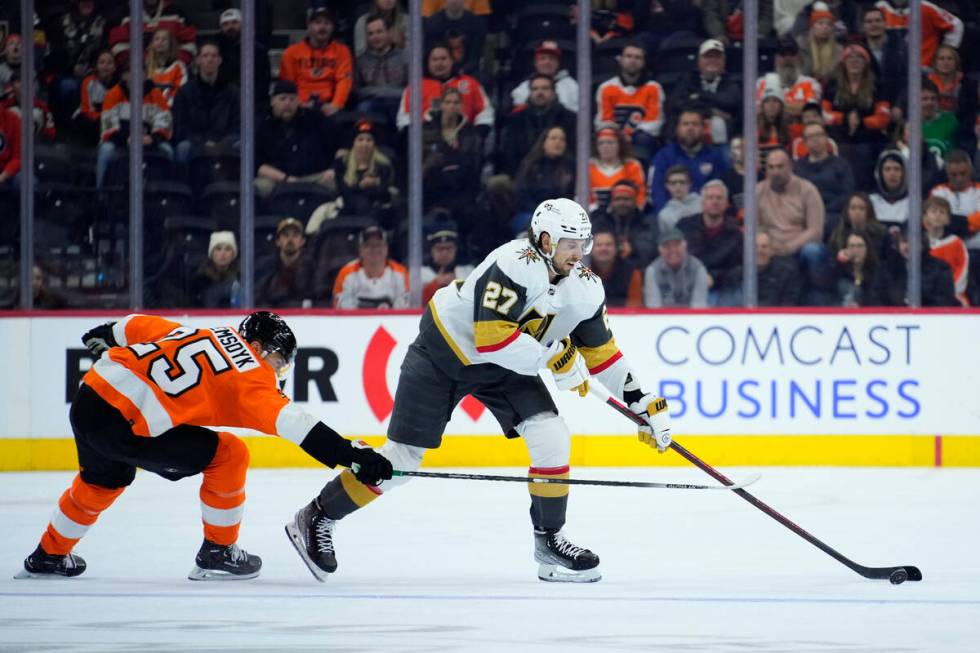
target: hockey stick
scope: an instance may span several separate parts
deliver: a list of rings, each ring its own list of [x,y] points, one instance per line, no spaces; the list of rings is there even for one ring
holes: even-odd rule
[[[394,470],[393,477],[419,477],[464,480],[498,481],[543,484],[578,485],[624,487],[694,490],[733,490],[743,488],[759,480],[760,475],[753,475],[747,480],[739,484],[721,485],[709,485],[629,481],[619,481],[576,479],[507,476],[495,475],[406,471]]]
[[[727,486],[742,498],[801,537],[865,578],[876,579],[887,579],[893,584],[897,585],[907,580],[922,581],[922,573],[917,567],[909,565],[890,567],[866,567],[853,561],[820,540],[747,491],[737,486],[731,480],[682,446],[675,440],[671,443],[670,448],[715,479]],[[615,398],[604,388],[593,379],[590,383],[590,391],[618,412],[640,426],[646,426],[647,422]]]

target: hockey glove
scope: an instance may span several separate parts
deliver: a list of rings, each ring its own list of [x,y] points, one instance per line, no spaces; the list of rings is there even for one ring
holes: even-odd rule
[[[647,422],[648,426],[640,426],[638,430],[638,437],[639,441],[652,447],[656,447],[659,452],[663,453],[669,448],[672,441],[671,432],[670,418],[666,399],[649,394],[644,396],[638,401],[630,404],[629,408]]]
[[[353,452],[353,462],[350,468],[358,481],[367,485],[378,486],[383,480],[392,479],[393,469],[391,462],[386,458],[372,449],[368,448],[355,448]]]
[[[558,390],[575,390],[583,397],[588,394],[590,376],[585,360],[571,340],[567,337],[552,344],[548,351],[546,366],[552,371]]]
[[[113,334],[113,328],[114,322],[109,322],[95,327],[84,334],[81,339],[86,348],[97,358],[110,348],[118,346]]]

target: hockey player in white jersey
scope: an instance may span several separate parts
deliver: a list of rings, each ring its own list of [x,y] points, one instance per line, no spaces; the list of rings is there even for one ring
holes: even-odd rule
[[[555,199],[542,202],[534,212],[528,236],[499,246],[467,277],[437,291],[420,320],[420,333],[403,360],[387,442],[379,451],[399,470],[418,470],[426,450],[439,447],[444,429],[457,402],[471,393],[491,410],[507,437],[523,437],[531,457],[530,477],[568,478],[571,435],[538,371],[548,368],[558,388],[586,395],[592,375],[648,422],[639,435],[641,441],[663,452],[672,441],[666,400],[644,392],[609,330],[602,283],[581,261],[591,248],[591,226],[586,210],[570,199]],[[363,485],[347,470],[328,483],[285,529],[313,574],[322,581],[338,567],[333,537],[336,522],[408,479],[401,477],[384,481],[382,488]],[[540,580],[582,582],[600,580],[598,555],[573,543],[563,531],[569,491],[568,485],[532,483],[530,515],[534,534],[534,553]]]

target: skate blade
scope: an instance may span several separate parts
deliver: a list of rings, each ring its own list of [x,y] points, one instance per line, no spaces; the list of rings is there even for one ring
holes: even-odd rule
[[[14,579],[30,579],[49,580],[68,579],[69,577],[61,574],[47,573],[41,573],[31,572],[25,569],[21,569],[18,573],[13,576]]]
[[[602,578],[601,574],[597,568],[577,571],[568,569],[559,565],[549,564],[539,564],[538,573],[539,579],[546,582],[560,582],[587,583],[598,582]]]
[[[255,578],[259,575],[260,571],[256,571],[248,574],[233,574],[229,572],[219,570],[203,569],[195,565],[188,575],[188,580],[199,581],[215,581],[246,580]]]
[[[319,568],[309,557],[301,540],[298,529],[294,521],[289,523],[285,527],[285,531],[290,541],[297,552],[314,577],[320,582],[325,583],[328,576],[328,573]]]

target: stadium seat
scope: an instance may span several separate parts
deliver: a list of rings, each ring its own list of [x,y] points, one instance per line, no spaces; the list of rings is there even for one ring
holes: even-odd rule
[[[237,229],[241,219],[240,204],[240,184],[236,182],[229,182],[213,182],[204,189],[201,199],[201,211],[217,223],[219,229]]]
[[[341,267],[358,257],[358,236],[365,227],[377,224],[373,219],[362,216],[342,216],[335,219],[323,222],[316,236],[314,247],[316,259],[316,269],[314,279],[314,295],[319,298],[325,298],[330,296],[335,278]]]
[[[230,181],[236,182],[240,180],[240,172],[241,160],[238,152],[229,148],[198,153],[191,158],[189,166],[189,178],[192,188],[196,195],[200,195],[207,185],[213,182]]]
[[[72,174],[72,163],[68,152],[65,148],[38,145],[35,149],[34,156],[34,165],[35,175],[38,182],[70,183]]]
[[[158,247],[163,233],[163,226],[166,220],[171,217],[189,215],[192,211],[192,195],[190,187],[185,184],[170,182],[154,182],[147,185],[144,190],[144,238],[146,242],[155,242]]]
[[[37,186],[35,194],[34,238],[35,246],[42,249],[64,247],[82,242],[87,239],[89,228],[93,221],[93,192],[73,187],[67,184],[44,183]]]
[[[517,14],[514,35],[514,43],[519,48],[527,43],[544,39],[559,39],[574,40],[576,27],[570,21],[570,6],[557,4],[533,5],[522,8]]]
[[[282,184],[278,185],[270,197],[267,203],[270,212],[287,217],[294,217],[305,224],[314,210],[321,205],[332,200],[336,197],[318,184],[298,183]]]

